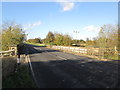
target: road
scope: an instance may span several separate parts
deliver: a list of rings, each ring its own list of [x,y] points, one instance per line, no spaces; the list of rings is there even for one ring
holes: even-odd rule
[[[120,79],[118,74],[118,64],[110,62],[104,61],[100,61],[90,58],[82,56],[75,55],[59,51],[46,48],[47,47],[42,47],[31,45],[27,45],[28,50],[32,67],[34,73],[34,77],[36,81],[38,88],[112,88],[117,87],[119,83],[118,80]]]

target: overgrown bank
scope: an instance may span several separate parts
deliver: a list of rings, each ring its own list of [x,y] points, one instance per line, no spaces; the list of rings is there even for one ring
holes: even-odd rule
[[[33,79],[32,78],[30,71],[28,66],[24,65],[22,65],[18,70],[18,72],[14,73],[3,80],[2,85],[3,90],[5,88],[36,88],[36,86]]]

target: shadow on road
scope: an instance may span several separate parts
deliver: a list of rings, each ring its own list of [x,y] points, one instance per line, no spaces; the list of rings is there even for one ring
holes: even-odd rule
[[[33,54],[45,52],[47,51],[48,52],[59,52],[59,50],[53,50],[49,49],[45,50],[40,49],[40,48],[44,48],[46,46],[40,46],[28,44],[25,44],[21,45],[20,55],[21,53],[21,55],[24,54],[29,54],[27,53],[32,54]]]
[[[33,69],[39,85],[44,88],[114,88],[119,87],[120,89],[120,83],[118,81],[120,80],[120,76],[118,74],[118,64],[112,62],[102,61],[96,61],[78,60],[50,60],[48,61],[44,61],[32,62]]]
[[[59,50],[52,50],[52,49],[49,49],[48,48],[46,49],[44,48],[44,46],[27,45],[27,51],[29,51],[29,54],[43,53],[44,52],[45,53],[45,52],[61,52]],[[42,49],[41,49],[42,48]],[[45,49],[45,50],[44,49]]]

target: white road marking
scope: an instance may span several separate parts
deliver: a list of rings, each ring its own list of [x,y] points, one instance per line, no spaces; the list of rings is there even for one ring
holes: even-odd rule
[[[37,80],[36,80],[34,72],[32,66],[30,59],[29,54],[27,55],[29,66],[30,64],[30,67],[33,77],[38,88],[40,88],[40,85],[37,84]]]
[[[67,59],[57,55],[50,54],[49,52],[45,51],[46,52],[50,55],[55,56],[53,57],[57,57],[64,60],[68,60]]]
[[[67,60],[67,59],[60,56],[57,56],[57,57],[62,59]]]

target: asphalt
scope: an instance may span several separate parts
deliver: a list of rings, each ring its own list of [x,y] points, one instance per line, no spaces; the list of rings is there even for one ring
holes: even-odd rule
[[[91,58],[85,57],[63,52],[56,50],[49,49],[45,47],[36,46],[32,45],[27,45],[27,49],[26,50],[29,54],[32,67],[38,88],[118,88],[120,84],[119,82],[120,78],[120,74],[118,72],[118,68],[119,64],[117,63],[110,62],[104,61],[99,61]]]

